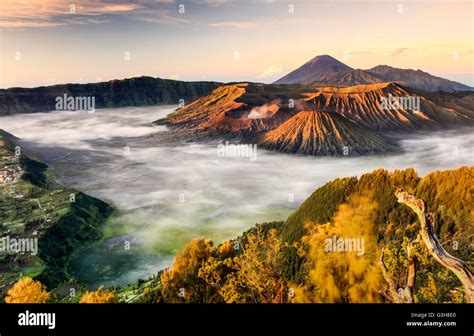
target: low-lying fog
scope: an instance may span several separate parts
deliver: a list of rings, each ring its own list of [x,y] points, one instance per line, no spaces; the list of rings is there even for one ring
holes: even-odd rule
[[[218,145],[184,143],[173,146],[160,144],[157,139],[147,136],[167,129],[162,126],[153,126],[151,122],[165,116],[173,110],[173,106],[109,109],[97,110],[93,113],[81,112],[59,112],[28,114],[0,118],[0,128],[23,139],[22,146],[38,151],[52,169],[58,182],[115,204],[121,211],[121,215],[111,219],[104,227],[104,240],[83,249],[74,256],[72,265],[78,278],[92,286],[105,285],[124,285],[149,276],[171,264],[173,255],[189,240],[196,237],[212,238],[216,243],[235,237],[258,222],[282,220],[319,186],[336,177],[359,175],[380,167],[389,169],[415,167],[421,176],[430,171],[473,164],[474,133],[446,132],[400,141],[406,153],[388,157],[356,157],[326,158],[304,157],[280,154],[258,149],[256,160],[218,156]]]

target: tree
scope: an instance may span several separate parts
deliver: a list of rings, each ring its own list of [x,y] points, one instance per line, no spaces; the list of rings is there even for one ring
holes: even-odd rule
[[[116,297],[115,292],[110,290],[104,291],[104,286],[100,286],[97,291],[88,291],[84,294],[82,296],[79,301],[79,303],[98,303],[96,304],[105,303],[113,303],[116,301]]]
[[[36,281],[29,277],[23,277],[7,292],[7,296],[4,301],[7,303],[45,303],[51,300],[50,292],[49,294],[44,286],[38,281]]]
[[[291,247],[281,241],[276,230],[272,229],[265,233],[260,229],[247,234],[245,244],[239,244],[240,253],[235,257],[222,258],[212,257],[205,262],[199,272],[199,276],[212,286],[216,288],[226,303],[278,303],[287,302],[288,285],[283,272],[283,249]]]
[[[376,265],[375,258],[377,247],[375,226],[373,222],[373,216],[378,206],[370,195],[358,193],[350,196],[348,202],[340,205],[331,222],[325,224],[307,223],[309,234],[302,239],[307,245],[309,250],[306,262],[308,273],[303,286],[295,288],[294,302],[312,302],[323,303],[352,302],[380,302],[382,299],[380,295],[380,272]]]
[[[434,225],[435,219],[432,213],[425,211],[425,204],[423,200],[415,198],[413,195],[398,188],[395,193],[398,202],[407,206],[413,210],[417,216],[421,224],[420,235],[426,248],[437,262],[438,262],[443,266],[453,272],[463,284],[466,296],[466,301],[470,303],[474,303],[474,277],[468,266],[461,260],[453,256],[446,251],[436,236],[434,229]]]
[[[386,266],[384,262],[384,250],[382,247],[381,257],[380,255],[379,265],[382,271],[382,275],[389,286],[387,296],[391,302],[398,303],[414,303],[414,289],[416,278],[417,265],[416,264],[414,249],[415,249],[415,244],[419,243],[420,239],[419,235],[416,240],[408,243],[406,249],[408,265],[407,270],[407,279],[405,288],[397,288],[395,281],[391,278],[389,274]]]
[[[215,297],[215,290],[202,279],[198,275],[199,270],[205,261],[211,256],[215,255],[216,251],[211,240],[199,239],[193,239],[184,248],[182,252],[178,253],[174,259],[172,268],[164,271],[161,276],[163,287],[162,293],[165,302],[176,303],[184,302],[203,303],[214,302],[219,299]]]

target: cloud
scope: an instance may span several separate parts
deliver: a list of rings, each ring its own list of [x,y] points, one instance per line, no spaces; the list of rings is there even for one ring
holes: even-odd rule
[[[254,119],[266,118],[270,117],[279,110],[278,104],[282,102],[279,100],[275,101],[270,104],[265,104],[261,106],[257,106],[253,108],[252,109],[248,115],[247,118]]]
[[[164,14],[159,16],[154,15],[149,17],[138,17],[137,20],[140,21],[149,23],[162,24],[173,24],[184,23],[188,24],[192,22],[191,21],[184,19],[174,17]]]
[[[239,3],[234,0],[156,0],[152,1],[142,0],[136,0],[126,3],[120,0],[74,0],[70,2],[63,0],[1,0],[0,5],[0,29],[11,29],[51,27],[56,27],[81,24],[98,24],[111,21],[111,16],[127,16],[127,20],[132,20],[160,24],[191,23],[188,19],[174,16],[178,11],[178,5],[191,3],[210,8]],[[292,25],[305,26],[309,24],[314,24],[317,20],[313,18],[309,19],[299,18],[296,23],[293,18],[283,17],[278,18],[268,17],[259,20],[210,22],[192,22],[198,25],[206,25],[217,28],[240,29],[254,29],[261,28],[272,29],[277,26]],[[97,17],[97,21],[85,21],[89,17]],[[260,0],[261,3],[268,3],[273,1]],[[333,24],[334,20],[324,23]]]
[[[96,15],[131,12],[143,8],[144,5],[140,3],[132,3],[128,4],[120,3],[115,3],[111,0],[105,1],[79,0],[69,3],[62,0],[31,0],[27,1],[15,0],[5,0],[0,3],[0,17],[2,20],[15,19],[22,19],[49,20],[61,15],[68,15],[74,12],[79,15]]]
[[[236,1],[232,0],[193,0],[192,2],[199,4],[209,5],[214,6],[222,5],[234,3]]]
[[[4,0],[0,2],[0,28],[7,28],[55,27],[78,24],[96,24],[108,22],[104,17],[112,15],[122,15],[127,14],[130,18],[148,22],[160,23],[179,22],[186,21],[169,16],[169,5],[176,0],[160,0],[152,2],[147,2],[144,0],[138,0],[131,3],[124,3],[120,1],[112,0],[77,0],[70,3],[63,0],[31,0],[27,1],[15,0]],[[102,17],[91,21],[90,17]]]
[[[271,65],[266,69],[265,69],[263,73],[256,77],[261,78],[265,78],[270,77],[275,75],[280,74],[283,72],[283,66],[281,65]]]
[[[410,48],[399,48],[395,50],[391,55],[392,57],[396,57],[398,56],[409,49]]]
[[[5,20],[0,20],[0,28],[30,28],[37,27],[35,28],[48,27],[56,27],[64,25],[64,24],[52,22],[37,21],[31,20],[33,21]]]
[[[112,13],[131,12],[141,7],[136,4],[106,4],[100,7],[99,8],[99,12],[102,13]]]
[[[257,22],[247,21],[224,21],[226,22],[222,22],[210,23],[209,26],[213,27],[222,28],[243,29],[250,29],[257,28],[258,26]]]

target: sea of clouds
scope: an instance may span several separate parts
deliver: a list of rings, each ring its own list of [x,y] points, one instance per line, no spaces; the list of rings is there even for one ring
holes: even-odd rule
[[[400,141],[405,153],[396,156],[323,158],[297,156],[275,153],[257,148],[257,160],[241,157],[223,157],[218,154],[217,144],[178,143],[174,145],[162,143],[152,134],[169,131],[163,126],[156,126],[151,123],[175,110],[173,105],[156,107],[100,109],[93,113],[81,112],[55,112],[18,115],[0,118],[0,128],[22,139],[21,145],[38,153],[50,166],[58,182],[112,203],[120,209],[122,215],[112,218],[103,230],[106,238],[75,255],[73,265],[79,278],[93,286],[102,283],[110,285],[123,285],[151,275],[171,264],[173,255],[189,240],[196,237],[213,238],[216,243],[235,237],[258,222],[282,220],[319,186],[336,177],[357,176],[378,168],[391,169],[413,167],[422,175],[432,170],[455,168],[462,165],[474,165],[474,132],[446,132],[421,135]],[[130,242],[130,250],[123,249],[126,242]]]

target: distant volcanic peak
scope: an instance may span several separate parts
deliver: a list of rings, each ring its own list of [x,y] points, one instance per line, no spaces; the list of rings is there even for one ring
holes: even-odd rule
[[[468,91],[473,89],[473,88],[463,84],[432,75],[419,69],[416,70],[412,69],[400,69],[385,65],[381,65],[364,71],[378,77],[386,81],[391,81],[400,83],[406,86],[427,91],[433,91],[431,92],[440,91],[450,92],[457,91]]]
[[[322,56],[317,56],[275,82],[275,84],[306,84],[322,82],[327,82],[328,78],[332,78],[336,74],[350,72],[352,68],[332,57],[327,55],[320,55]]]
[[[400,83],[406,86],[427,91],[443,91],[448,92],[473,90],[473,88],[463,84],[439,77],[430,74],[421,70],[405,69],[400,69],[385,65],[379,65],[367,70],[354,69],[346,65],[332,57],[327,55],[317,56],[290,73],[276,81],[275,84],[329,84],[348,85],[367,84],[383,82],[395,82]]]
[[[397,69],[393,67],[388,65],[378,65],[372,68],[364,70],[366,71],[380,73],[384,73],[389,71],[392,70]]]
[[[291,118],[275,129],[264,134],[260,143],[262,147],[289,153],[295,153],[309,155],[352,155],[384,153],[395,151],[395,147],[389,144],[378,135],[360,127],[344,117],[336,113],[316,111],[301,111]]]
[[[338,60],[333,57],[329,55],[325,54],[326,55],[318,55],[313,58],[306,63],[315,62],[319,62],[317,61],[324,62],[339,62]]]
[[[427,84],[435,80],[449,81],[439,77],[433,76],[428,73],[423,71],[419,69],[416,70],[412,69],[401,69],[388,66],[384,65],[385,66],[377,66],[371,69],[365,70],[366,73],[376,76],[386,81],[391,81],[403,83],[410,83],[410,81],[417,82],[421,80],[427,82]]]
[[[407,72],[423,74],[430,75],[430,74],[419,69],[403,69],[394,67],[387,65],[379,65],[372,68],[364,70],[364,71],[377,74],[384,75],[390,72]]]
[[[384,82],[383,80],[373,74],[368,73],[360,69],[356,69],[340,74],[336,74],[333,80],[335,83],[339,83],[349,85],[367,84]]]
[[[303,65],[303,66],[307,66],[313,68],[318,68],[318,70],[331,69],[336,69],[339,71],[348,71],[352,70],[352,68],[332,57],[328,55],[320,55],[315,57]]]

